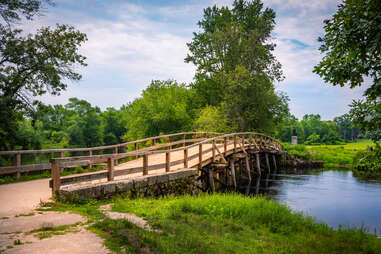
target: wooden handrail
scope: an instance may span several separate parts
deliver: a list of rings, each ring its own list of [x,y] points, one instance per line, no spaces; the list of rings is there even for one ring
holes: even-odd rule
[[[188,161],[198,157],[198,163],[194,167],[201,167],[204,163],[202,154],[212,152],[211,162],[215,162],[216,152],[226,161],[223,156],[232,151],[235,153],[239,151],[247,154],[245,147],[253,147],[257,150],[264,149],[281,152],[283,147],[278,140],[260,133],[246,132],[225,134],[209,138],[198,138],[186,139],[187,134],[181,133],[182,139],[176,142],[171,142],[166,145],[162,144],[161,148],[168,148],[168,150],[155,150],[145,149],[123,153],[84,156],[51,158],[52,168],[53,193],[58,193],[61,183],[59,172],[61,168],[70,165],[74,165],[82,163],[95,163],[107,161],[107,177],[111,181],[114,177],[114,161],[122,158],[143,156],[143,165],[139,168],[121,170],[115,171],[120,175],[131,173],[143,172],[143,175],[147,175],[149,170],[164,168],[166,172],[170,171],[171,166],[183,163],[184,167],[188,168]],[[161,164],[149,165],[149,155],[165,153],[165,163]],[[183,151],[184,156],[182,160],[172,161],[170,154],[178,151]],[[198,146],[198,153],[189,156],[188,151],[192,148]],[[102,172],[96,172],[92,175],[98,175],[96,179],[104,177]],[[211,148],[203,150],[203,144],[212,144]],[[179,148],[171,149],[174,144],[183,145]],[[224,148],[224,154],[222,154],[218,147]],[[234,144],[233,148],[228,149],[229,144]],[[215,141],[223,141],[223,143],[218,143]],[[229,141],[231,137],[234,141]],[[189,145],[186,143],[194,143]],[[171,137],[176,136],[171,134]]]
[[[195,137],[200,136],[216,135],[220,135],[222,133],[212,132],[183,132],[179,133],[169,134],[164,135],[146,138],[127,142],[114,145],[103,146],[84,148],[72,148],[54,149],[32,150],[0,151],[0,155],[14,155],[14,163],[12,166],[0,167],[0,175],[16,173],[19,179],[21,172],[39,171],[38,170],[52,169],[50,163],[46,163],[32,164],[22,165],[21,160],[21,156],[25,154],[50,153],[58,153],[59,158],[63,158],[67,152],[88,152],[88,156],[91,157],[93,156],[93,151],[108,150],[112,150],[114,154],[118,153],[120,147],[125,147],[129,145],[134,145],[136,151],[154,150],[162,148],[170,147],[181,144],[186,147],[186,143],[192,143],[202,138],[184,139],[187,135],[191,135]],[[139,150],[139,143],[145,143],[149,141],[152,141],[152,146],[143,148]],[[169,138],[170,143],[167,143],[156,145],[156,141],[164,138]],[[113,164],[118,165],[118,159],[117,157]],[[178,141],[175,139],[182,136],[182,139]],[[145,154],[136,154],[136,156],[143,155]],[[176,141],[172,142],[174,138]],[[77,166],[84,166],[82,164]]]

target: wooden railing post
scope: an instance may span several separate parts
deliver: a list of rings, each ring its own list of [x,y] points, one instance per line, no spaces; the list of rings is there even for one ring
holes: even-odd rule
[[[202,159],[203,161],[202,156],[203,158],[202,144],[199,144],[199,168],[203,167],[202,166]]]
[[[148,156],[149,155],[145,154],[143,156],[143,175],[148,175]]]
[[[188,168],[188,149],[184,149],[184,168]]]
[[[51,161],[51,168],[52,184],[52,195],[59,195],[60,185],[61,185],[60,178],[60,168],[57,162],[53,161]]]
[[[242,146],[245,147],[245,136],[243,134],[242,138],[242,142],[241,140],[242,143]]]
[[[237,137],[238,136],[234,135],[234,154],[236,152],[237,142]]]
[[[64,152],[62,150],[60,153],[59,151],[59,156],[60,158],[64,158]]]
[[[214,139],[213,138],[212,145],[212,162],[216,161],[215,160],[215,148],[216,144]]]
[[[169,172],[170,170],[170,153],[168,150],[166,153],[166,172]]]
[[[21,169],[20,171],[21,161],[21,155],[22,154],[18,153],[16,155],[15,153],[14,160],[14,164],[16,171],[16,178],[19,179],[21,175]]]
[[[107,166],[108,176],[107,174],[108,178],[108,181],[113,181],[114,179],[114,159],[112,158],[108,158],[107,162]]]
[[[138,150],[138,144],[136,141],[135,146],[135,152],[139,151]],[[135,157],[137,160],[138,156],[138,155],[136,155]]]
[[[226,155],[227,151],[227,137],[224,137],[224,155]]]
[[[92,156],[92,150],[88,150],[88,156]],[[89,168],[92,168],[92,164],[90,162],[88,165]]]
[[[114,154],[118,154],[118,147],[115,147],[114,150]],[[118,165],[118,159],[115,159],[114,161],[114,165]]]

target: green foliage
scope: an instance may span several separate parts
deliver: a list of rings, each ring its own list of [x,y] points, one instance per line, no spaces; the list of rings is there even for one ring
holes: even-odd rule
[[[381,33],[381,6],[378,0],[345,0],[338,7],[337,11],[330,20],[325,20],[325,36],[318,39],[322,44],[319,50],[325,55],[322,61],[314,68],[314,72],[323,77],[325,81],[337,85],[343,86],[348,85],[352,88],[364,84],[364,77],[369,77],[374,82],[365,92],[366,100],[354,102],[351,106],[352,107],[351,114],[352,118],[362,129],[370,131],[374,141],[378,141],[381,137],[380,127],[381,125],[381,107],[380,103],[381,91],[381,53],[380,49]]]
[[[367,130],[368,134],[372,139],[372,140],[376,142],[381,140],[381,98],[374,100],[368,98],[364,101],[360,100],[358,101],[354,101],[351,105],[350,115],[354,122],[358,125],[364,130]],[[381,97],[381,92],[380,95]]]
[[[363,178],[369,178],[374,179],[381,180],[381,145],[377,143],[374,147],[369,148],[365,151],[358,152],[354,159],[353,164],[354,171],[354,175]]]
[[[212,105],[220,108],[230,129],[239,131],[262,130],[272,132],[275,126],[280,123],[284,115],[288,112],[287,97],[282,94],[276,94],[272,82],[283,79],[280,63],[276,60],[272,52],[276,44],[270,43],[271,33],[274,27],[275,14],[273,10],[268,8],[264,9],[261,1],[250,1],[238,0],[233,3],[232,8],[215,6],[206,8],[202,20],[198,22],[201,31],[194,34],[193,41],[187,44],[190,52],[185,59],[186,62],[192,62],[197,68],[194,84],[190,85],[195,89],[196,96],[200,98],[200,103],[205,106]]]
[[[22,120],[22,115],[27,113],[32,115],[35,105],[39,102],[33,98],[43,95],[48,92],[53,95],[59,95],[61,91],[66,89],[67,86],[63,80],[79,80],[82,76],[75,72],[73,67],[77,65],[85,66],[85,57],[78,53],[80,45],[87,40],[86,35],[67,25],[58,25],[54,28],[50,27],[43,27],[37,30],[36,34],[26,34],[21,30],[13,27],[13,23],[20,20],[24,17],[31,19],[35,14],[39,13],[42,5],[42,1],[32,0],[17,0],[13,1],[4,1],[0,4],[1,8],[1,16],[7,24],[0,24],[0,145],[0,150],[12,149],[18,142],[17,132],[18,128],[18,121]]]
[[[290,115],[285,119],[284,124],[278,131],[277,137],[281,140],[285,142],[290,142],[291,138],[294,134],[298,137],[298,143],[303,143],[307,145],[328,144],[342,144],[343,140],[340,134],[343,134],[343,138],[349,136],[345,133],[352,131],[351,136],[352,141],[359,136],[359,129],[355,127],[351,121],[347,120],[345,122],[342,120],[345,115],[341,117],[337,117],[334,121],[322,121],[320,115],[308,114],[303,117],[301,121]]]
[[[207,106],[203,108],[202,108],[197,118],[194,122],[194,128],[196,131],[221,132],[228,132],[228,127],[227,127],[224,119],[218,107],[212,106]]]
[[[127,131],[124,137],[127,140],[135,140],[135,139],[159,135],[161,133],[167,134],[190,130],[193,124],[192,105],[192,90],[187,89],[184,84],[179,84],[172,80],[163,81],[155,80],[142,92],[142,97],[135,100],[127,106],[126,121],[126,127]]]

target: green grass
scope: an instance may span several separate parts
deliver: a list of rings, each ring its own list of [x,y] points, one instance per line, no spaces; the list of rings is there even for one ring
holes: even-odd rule
[[[159,229],[163,232],[149,232],[138,227],[125,220],[113,220],[98,216],[90,229],[104,238],[107,247],[117,253],[141,253],[143,249],[148,248],[154,253],[300,253],[381,253],[381,240],[372,235],[368,234],[366,229],[342,229],[335,231],[325,224],[317,223],[310,217],[292,211],[287,207],[276,202],[262,197],[247,197],[237,194],[207,194],[193,197],[189,196],[171,197],[156,199],[143,198],[139,199],[117,198],[113,200],[113,211],[133,213],[148,220],[151,226],[155,229]],[[92,205],[84,204],[75,206],[76,211],[79,207],[100,206],[94,202]]]
[[[67,225],[63,225],[55,227],[47,225],[44,226],[38,229],[33,230],[26,233],[27,234],[33,234],[39,238],[41,240],[47,238],[49,238],[55,235],[63,235],[70,232],[79,232],[79,230],[74,228],[81,224],[82,223],[74,223],[76,224]]]
[[[316,160],[324,161],[324,167],[328,168],[344,166],[350,168],[352,165],[354,158],[358,152],[366,150],[367,146],[375,146],[371,141],[362,141],[360,142],[352,143],[348,143],[344,145],[315,145],[311,146],[297,145],[293,146],[289,144],[284,144],[284,148],[287,150],[290,155],[295,155],[303,159]]]

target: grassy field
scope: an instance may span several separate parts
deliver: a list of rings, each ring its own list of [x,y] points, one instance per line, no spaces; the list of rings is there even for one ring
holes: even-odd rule
[[[358,152],[366,150],[367,146],[372,146],[375,144],[370,141],[360,141],[362,142],[349,143],[342,145],[315,145],[311,146],[297,145],[293,146],[289,144],[284,144],[285,149],[287,150],[290,155],[295,155],[302,158],[306,159],[315,160],[319,160],[324,161],[324,167],[330,168],[333,167],[345,166],[346,167],[351,168],[353,161],[353,159]]]
[[[117,198],[99,203],[94,201],[86,204],[58,204],[52,209],[57,210],[70,210],[88,216],[93,223],[88,228],[104,238],[107,246],[116,253],[151,253],[141,251],[149,249],[153,253],[301,253],[381,253],[381,240],[372,235],[366,233],[366,229],[344,229],[336,231],[324,224],[316,223],[313,219],[294,212],[285,206],[262,197],[247,197],[237,194],[206,194],[199,196],[185,196],[156,199],[137,199]],[[106,218],[97,210],[98,206],[107,202],[113,202],[113,211],[133,213],[146,219],[153,228],[161,232],[150,232],[137,227],[126,220],[114,220]]]

